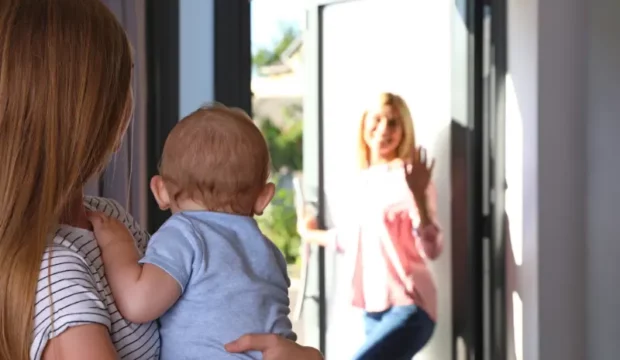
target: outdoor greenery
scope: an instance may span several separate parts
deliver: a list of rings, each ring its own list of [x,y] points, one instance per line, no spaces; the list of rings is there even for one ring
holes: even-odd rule
[[[288,27],[284,27],[280,36],[271,49],[267,48],[259,48],[253,56],[253,65],[257,67],[272,65],[280,60],[281,56],[284,52],[299,35],[299,30],[290,26]]]
[[[292,122],[282,127],[277,126],[269,119],[264,119],[260,121],[260,128],[267,140],[272,159],[272,166],[274,171],[279,172],[283,169],[290,171],[297,171],[302,169],[302,142],[303,124],[300,120]]]
[[[277,190],[272,202],[263,215],[257,219],[261,229],[276,245],[282,252],[288,263],[295,263],[299,254],[300,238],[296,228],[297,219],[296,214],[294,189],[290,186],[293,173],[302,169],[302,120],[291,117],[295,113],[294,109],[285,109],[288,121],[282,126],[278,126],[269,119],[261,119],[258,124],[267,140],[272,159],[273,175],[272,180],[277,186]]]
[[[297,219],[296,215],[293,190],[291,189],[278,186],[274,198],[272,202],[263,215],[257,218],[259,226],[265,235],[274,242],[274,243],[280,250],[289,264],[295,263],[299,254],[300,238],[296,228]],[[272,180],[277,184],[280,179],[276,175]]]
[[[301,120],[301,105],[287,107],[282,110],[284,121],[276,123],[268,118],[259,118],[257,122],[267,141],[272,159],[272,181],[276,184],[277,190],[273,200],[262,216],[257,218],[260,227],[266,236],[271,239],[282,252],[288,263],[295,263],[298,257],[300,242],[300,238],[297,229],[296,207],[294,190],[292,186],[293,173],[302,170],[302,140],[303,124]],[[259,48],[253,55],[253,65],[258,68],[279,63],[283,54],[301,33],[297,28],[290,26],[283,26],[280,35],[270,47]]]

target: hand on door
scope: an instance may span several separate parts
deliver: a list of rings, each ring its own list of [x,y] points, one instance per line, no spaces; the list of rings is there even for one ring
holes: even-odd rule
[[[307,215],[298,219],[297,226],[297,230],[301,237],[303,238],[305,234],[306,234],[311,230],[317,230],[318,228],[318,221],[316,217],[314,216]]]

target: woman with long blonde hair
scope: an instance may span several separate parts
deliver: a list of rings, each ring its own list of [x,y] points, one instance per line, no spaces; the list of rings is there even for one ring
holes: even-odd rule
[[[440,233],[435,217],[435,195],[430,184],[434,161],[428,161],[424,148],[416,147],[413,121],[408,107],[401,97],[392,93],[382,93],[374,104],[364,111],[360,120],[358,146],[360,172],[351,202],[339,206],[348,213],[341,227],[327,231],[317,230],[316,218],[307,219],[299,223],[299,230],[305,240],[325,246],[333,246],[344,254],[352,286],[352,305],[365,311],[366,341],[354,356],[355,360],[410,360],[429,340],[434,330],[436,318],[436,289],[426,261],[438,257],[442,249]]]
[[[83,187],[88,180],[100,174],[118,147],[130,121],[133,105],[131,83],[133,62],[129,42],[121,26],[110,11],[98,0],[1,0],[0,5],[0,360],[77,359],[99,360],[126,359],[158,359],[160,346],[156,323],[131,324],[119,314],[107,283],[98,249],[86,211],[101,211],[122,221],[132,232],[138,247],[143,251],[148,237],[134,220],[112,199],[83,197]],[[263,351],[266,359],[320,359],[318,352],[270,335],[248,335],[227,348],[236,352],[254,349]]]

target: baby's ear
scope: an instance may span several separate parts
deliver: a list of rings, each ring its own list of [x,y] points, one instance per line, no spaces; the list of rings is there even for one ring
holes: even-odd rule
[[[156,175],[151,179],[150,186],[152,192],[157,203],[161,210],[168,210],[170,207],[170,199],[169,194],[166,188],[162,176]]]
[[[254,207],[254,214],[258,215],[262,215],[265,209],[269,204],[273,198],[275,193],[275,185],[270,182],[264,186],[256,200]]]

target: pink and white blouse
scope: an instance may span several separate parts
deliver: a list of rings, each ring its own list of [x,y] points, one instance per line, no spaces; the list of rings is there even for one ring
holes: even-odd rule
[[[338,251],[343,253],[347,263],[345,268],[350,270],[349,276],[352,282],[352,305],[370,312],[380,312],[395,306],[415,304],[426,311],[433,320],[437,317],[437,295],[434,281],[426,262],[439,256],[442,249],[440,230],[435,221],[436,205],[436,193],[431,185],[427,192],[429,214],[433,223],[423,228],[419,228],[420,218],[415,202],[406,182],[404,171],[401,167],[390,165],[378,165],[360,172],[360,182],[354,192],[356,197],[348,200],[347,214],[337,228],[330,230],[332,243]]]

